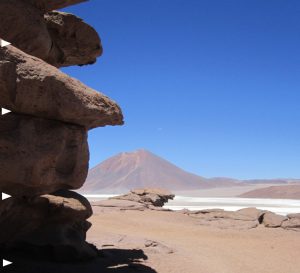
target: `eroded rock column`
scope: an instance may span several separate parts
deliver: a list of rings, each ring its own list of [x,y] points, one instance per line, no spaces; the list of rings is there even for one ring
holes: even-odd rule
[[[122,111],[116,103],[101,93],[90,88],[79,81],[61,72],[58,68],[63,66],[93,64],[102,53],[101,41],[95,30],[76,16],[53,10],[81,2],[82,0],[69,1],[0,0],[0,38],[8,41],[12,45],[0,48],[0,107],[9,109],[11,113],[0,116],[0,191],[13,196],[0,203],[0,248],[2,252],[33,249],[44,251],[54,259],[59,260],[86,259],[97,255],[96,249],[85,241],[86,233],[91,225],[87,220],[92,214],[91,206],[85,198],[70,190],[80,188],[85,181],[88,170],[89,153],[87,141],[87,131],[92,128],[110,125],[123,125]]]

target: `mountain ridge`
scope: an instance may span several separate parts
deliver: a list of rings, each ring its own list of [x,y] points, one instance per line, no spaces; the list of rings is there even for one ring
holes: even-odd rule
[[[294,182],[300,182],[300,180],[294,179],[262,179],[242,180],[225,177],[219,177],[207,178],[188,172],[168,161],[144,149],[139,149],[132,152],[122,152],[105,160],[99,164],[90,169],[85,185],[80,191],[87,193],[91,193],[100,192],[119,193],[138,188],[147,188],[151,187],[158,188],[164,188],[173,191],[192,190],[196,190],[227,187],[262,184],[288,184]]]

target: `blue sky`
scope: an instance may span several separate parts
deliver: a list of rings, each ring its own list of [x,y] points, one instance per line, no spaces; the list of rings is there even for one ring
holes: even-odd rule
[[[167,159],[186,170],[206,177],[221,176],[240,178],[268,178],[289,177],[300,178],[300,1],[296,0],[105,0],[89,0],[91,1],[70,7],[64,10],[76,14],[94,27],[101,37],[105,54],[92,66],[66,68],[64,71],[116,100],[123,109],[126,125],[122,127],[112,127],[98,128],[89,132],[89,139],[91,156],[90,167],[119,152],[145,148]]]

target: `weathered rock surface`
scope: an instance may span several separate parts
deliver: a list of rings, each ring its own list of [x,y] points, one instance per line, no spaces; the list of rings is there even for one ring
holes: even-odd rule
[[[95,62],[97,57],[101,55],[103,51],[100,39],[96,31],[81,19],[71,14],[55,11],[50,11],[49,13],[43,14],[40,9],[45,2],[41,1],[39,6],[33,5],[28,1],[18,0],[0,0],[0,37],[28,54],[37,57],[54,66],[59,67],[63,66],[91,64]]]
[[[121,110],[117,104],[104,95],[61,72],[58,68],[63,66],[93,64],[102,53],[101,39],[93,28],[74,15],[53,10],[86,1],[83,0],[0,0],[0,38],[13,44],[0,48],[0,106],[13,111],[0,117],[0,191],[12,195],[9,199],[0,202],[0,256],[12,257],[14,262],[25,255],[30,258],[63,261],[83,260],[96,257],[100,254],[96,247],[86,242],[86,233],[91,225],[87,220],[92,214],[92,209],[87,199],[67,189],[79,189],[87,178],[89,154],[87,140],[87,129],[109,125],[123,125],[123,118]],[[49,271],[42,266],[32,272]],[[17,271],[26,272],[26,268],[20,266]]]
[[[199,219],[199,224],[201,225],[214,226],[212,227],[222,228],[245,229],[249,229],[257,227],[261,223],[264,212],[255,208],[246,208],[241,210],[230,212],[232,211],[214,210],[207,210],[191,212],[184,211],[183,213],[195,218]]]
[[[39,249],[39,251],[46,251],[57,260],[63,261],[77,259],[85,259],[97,256],[97,254],[94,247],[85,242],[86,231],[90,228],[91,224],[85,220],[92,215],[92,210],[90,204],[85,198],[74,192],[66,191],[60,191],[52,195],[46,195],[30,198],[10,198],[0,203],[0,224],[1,228],[0,239],[0,244],[1,248],[11,252],[14,248],[21,249]]]
[[[30,3],[38,8],[42,11],[45,12],[64,8],[68,6],[88,1],[89,0],[24,0],[22,1]]]
[[[161,207],[170,200],[172,200],[175,196],[175,195],[166,190],[160,189],[153,189],[149,188],[151,189],[139,189],[133,190],[128,194],[123,195],[110,198],[111,199],[125,200],[132,201],[144,204],[148,206],[151,205],[158,207]]]
[[[57,58],[56,60],[52,60],[52,64],[59,67],[64,66],[79,65],[92,64],[96,62],[96,58],[101,55],[103,51],[100,39],[96,31],[92,27],[85,23],[79,18],[71,14],[63,12],[53,11],[44,15],[46,25],[53,42],[59,49],[62,54],[61,58]]]
[[[89,156],[87,140],[87,133],[84,128],[74,125],[67,124],[57,121],[10,113],[0,117],[0,190],[14,196],[29,196],[52,192],[61,189],[75,189],[81,187],[87,177]]]
[[[58,54],[53,47],[52,41],[42,14],[36,7],[29,5],[26,1],[14,0],[0,0],[0,37],[5,40],[8,41],[25,52],[39,58],[47,60],[51,56]]]
[[[270,212],[266,212],[264,215],[263,220],[263,225],[264,223],[265,227],[276,228],[281,226],[283,222],[284,221],[288,219],[287,217],[275,214],[275,213]]]
[[[282,228],[289,229],[293,229],[299,231],[300,231],[300,219],[296,218],[290,218],[292,219],[288,219],[288,220],[283,222],[281,226]]]
[[[291,230],[298,231],[300,232],[300,219],[298,218],[291,218],[287,220],[282,223],[281,227],[285,229]]]
[[[127,194],[110,198],[107,200],[92,202],[92,205],[96,208],[96,212],[99,213],[105,210],[105,211],[113,209],[124,210],[137,210],[141,211],[146,210],[169,211],[171,210],[162,208],[165,203],[170,199],[174,199],[174,195],[168,191],[160,189],[136,189]]]
[[[122,200],[110,199],[111,200],[106,200],[94,202],[92,202],[92,206],[104,209],[109,209],[128,210],[138,210],[142,211],[147,209],[147,206],[138,202],[126,200]],[[98,209],[95,211],[99,212],[103,211]]]
[[[4,48],[0,48],[0,86],[1,90],[0,105],[15,112],[20,113],[67,122],[83,126],[89,129],[107,125],[119,125],[123,124],[123,117],[119,106],[113,101],[104,95],[86,86],[79,81],[66,75],[54,67],[45,63],[39,59],[26,54],[12,46]]]
[[[262,224],[268,228],[282,228],[291,230],[300,231],[300,219],[299,214],[291,214],[286,217],[286,216],[279,215],[269,211],[265,211],[259,210],[255,208],[247,208],[236,211],[226,211],[218,209],[206,210],[195,211],[183,210],[177,212],[182,213],[194,218],[199,219],[198,225],[203,225],[215,227],[223,229],[249,229],[254,228]]]
[[[290,218],[295,218],[300,219],[300,213],[291,213],[293,214],[288,214],[287,217]]]

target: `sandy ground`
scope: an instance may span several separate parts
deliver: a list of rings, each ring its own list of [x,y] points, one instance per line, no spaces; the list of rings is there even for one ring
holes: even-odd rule
[[[146,211],[123,211],[100,212],[95,207],[95,215],[90,219],[93,225],[88,234],[88,241],[94,243],[100,249],[127,249],[130,257],[130,250],[133,254],[135,249],[142,249],[144,256],[142,263],[145,267],[141,272],[176,273],[300,273],[300,233],[281,229],[269,229],[262,227],[250,230],[223,230],[210,227],[200,226],[195,219],[180,213],[172,212]],[[127,265],[121,263],[114,265],[117,269]],[[127,272],[137,272],[133,270]]]

